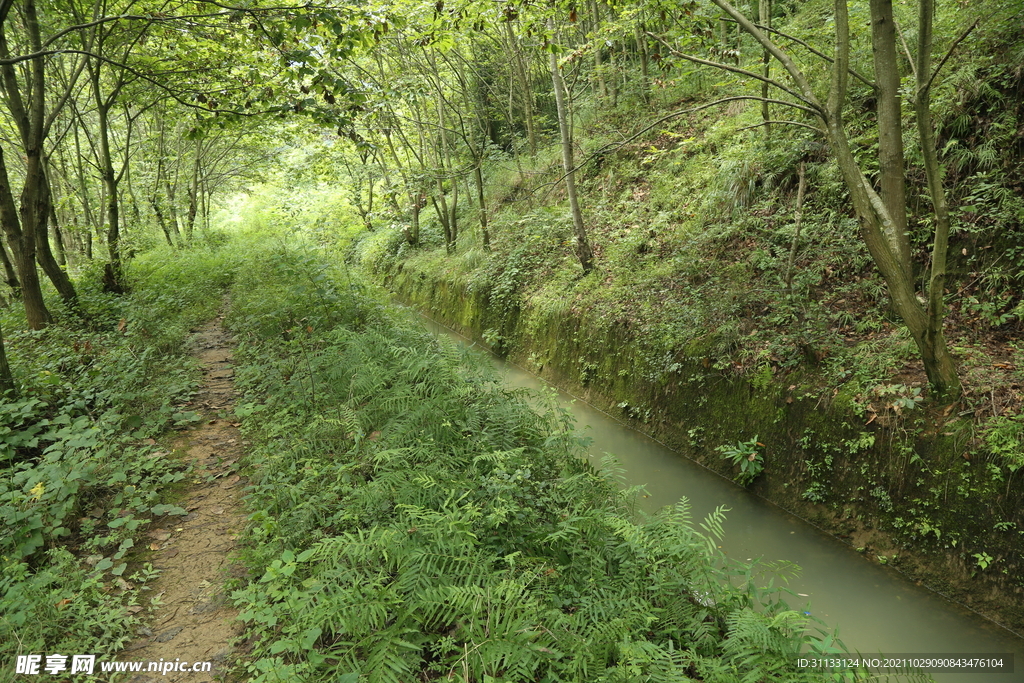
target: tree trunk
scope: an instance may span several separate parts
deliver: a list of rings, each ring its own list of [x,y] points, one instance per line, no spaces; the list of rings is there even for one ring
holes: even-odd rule
[[[650,85],[649,60],[646,30],[645,26],[642,24],[637,27],[635,34],[635,38],[640,59],[641,73],[641,84],[640,88],[641,96],[644,102],[648,102],[650,98]]]
[[[29,328],[39,330],[51,321],[51,316],[44,303],[35,259],[36,245],[35,234],[27,234],[22,225],[9,184],[7,170],[2,148],[0,148],[0,221],[12,251],[14,265],[17,271],[17,278]]]
[[[509,48],[513,55],[513,71],[519,86],[523,119],[527,130],[529,156],[535,156],[537,152],[537,136],[534,118],[534,98],[533,91],[530,86],[528,74],[523,58],[521,49],[512,30],[510,22],[503,22],[509,43]]]
[[[73,309],[77,306],[77,294],[73,284],[66,271],[62,269],[51,251],[48,230],[49,218],[52,212],[52,205],[49,181],[41,171],[41,185],[36,194],[36,207],[34,211],[38,221],[35,229],[36,243],[36,259],[67,306]]]
[[[918,303],[908,254],[904,255],[899,244],[900,232],[892,215],[905,215],[906,205],[890,206],[873,188],[853,155],[843,121],[843,110],[847,92],[850,44],[847,0],[834,0],[834,18],[836,42],[828,102],[822,107],[805,74],[759,29],[725,0],[713,0],[782,64],[792,79],[802,100],[814,110],[825,126],[827,136],[848,190],[861,226],[861,235],[886,284],[894,309],[907,326],[921,355],[929,380],[937,400],[947,402],[955,400],[961,392],[961,384],[942,332],[943,312],[942,304],[949,222],[934,146],[927,87],[930,82],[930,55],[934,0],[921,0],[918,66],[918,94],[915,105],[931,195],[936,213],[936,226],[927,311]],[[886,138],[893,144],[902,145],[902,139]],[[887,121],[891,133],[892,121]]]
[[[99,74],[97,69],[94,79],[95,96],[98,102],[97,113],[98,128],[97,132],[100,173],[106,197],[105,215],[106,219],[106,237],[111,275],[118,290],[123,288],[123,266],[120,245],[120,206],[117,179],[110,150],[109,135],[108,106],[102,102],[98,84]]]
[[[870,0],[874,73],[876,84],[879,151],[880,193],[882,201],[889,210],[892,233],[887,235],[902,266],[910,269],[912,264],[909,236],[907,229],[904,150],[902,140],[902,111],[899,88],[900,78],[897,62],[896,37],[892,8],[892,0]]]
[[[51,195],[51,202],[50,223],[53,229],[54,246],[56,250],[56,259],[59,266],[66,268],[68,264],[67,254],[62,233],[58,220],[56,205]]]
[[[924,362],[930,382],[940,396],[950,401],[959,398],[962,388],[953,360],[948,351],[943,332],[945,280],[950,222],[941,169],[937,157],[930,108],[932,30],[935,0],[921,0],[919,14],[917,73],[917,89],[914,105],[929,193],[935,215],[935,225],[928,293],[927,312],[928,320],[923,343],[933,360]]]
[[[769,84],[766,82],[762,82],[761,96],[763,100],[761,104],[761,111],[766,133],[766,137],[771,137],[771,125],[768,123],[771,119],[769,102],[767,100],[769,96]],[[771,0],[758,0],[758,4],[759,18],[761,25],[767,28],[771,28]],[[770,78],[771,70],[771,56],[768,50],[764,49],[762,54],[763,74],[766,79]]]
[[[798,191],[794,218],[795,222],[794,231],[794,236],[791,245],[784,281],[788,292],[792,296],[792,280],[797,250],[799,245],[799,240],[802,224],[803,206],[806,184],[805,163],[801,162],[799,166],[799,178]]]
[[[2,329],[0,329],[0,398],[12,399],[17,397],[17,387],[14,381],[7,358],[3,338]]]
[[[12,291],[15,296],[20,296],[20,292],[21,286],[19,281],[17,275],[12,258],[8,254],[5,240],[0,239],[0,258],[3,264],[5,281],[7,285]]]
[[[564,85],[559,68],[557,56],[552,50],[549,57],[549,64],[555,97],[560,136],[562,158],[565,175],[566,188],[572,215],[577,255],[585,274],[593,269],[593,253],[589,244],[576,190],[572,141],[568,120],[567,107],[565,102]],[[554,33],[554,20],[548,19],[548,28]]]
[[[485,250],[490,252],[490,240],[487,219],[487,210],[485,198],[482,170],[482,160],[478,160],[478,162],[474,169],[474,175],[476,184],[478,201],[482,242]]]
[[[594,46],[594,72],[596,76],[597,90],[598,99],[604,99],[607,95],[607,88],[603,63],[602,45],[600,40],[595,39]],[[595,35],[600,25],[601,20],[599,3],[595,0],[591,0],[590,6],[593,24],[595,28]]]

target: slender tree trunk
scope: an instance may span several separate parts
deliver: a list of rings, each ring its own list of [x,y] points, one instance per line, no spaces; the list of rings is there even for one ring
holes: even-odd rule
[[[767,122],[771,121],[770,106],[767,100],[769,96],[769,84],[763,81],[761,91],[761,96],[763,100],[761,104],[761,111],[766,133],[766,137],[771,137],[771,125]],[[767,28],[771,28],[771,0],[758,0],[758,7],[760,23]],[[771,56],[768,50],[764,49],[762,54],[763,74],[766,78],[770,78],[771,68]]]
[[[199,208],[198,202],[200,167],[200,147],[197,140],[195,147],[195,155],[190,183],[187,190],[187,194],[189,202],[187,216],[187,221],[185,227],[185,241],[191,244],[197,215]]]
[[[3,264],[5,281],[8,287],[11,289],[15,296],[20,296],[20,290],[21,288],[13,262],[7,251],[5,240],[0,239],[0,258]]]
[[[63,237],[58,220],[56,208],[56,202],[51,198],[51,202],[50,223],[53,229],[54,246],[56,250],[55,256],[59,266],[66,268],[68,264],[66,251]]]
[[[921,355],[932,388],[938,401],[954,401],[959,395],[962,388],[942,332],[943,310],[942,303],[948,233],[948,215],[935,153],[926,83],[930,83],[930,55],[934,0],[921,0],[919,35],[917,114],[930,189],[936,214],[936,230],[933,253],[932,282],[930,286],[927,311],[918,302],[908,256],[903,258],[895,239],[899,232],[892,217],[894,213],[905,212],[905,205],[891,206],[873,189],[852,152],[843,119],[850,62],[849,22],[847,0],[834,0],[834,20],[836,41],[828,102],[822,107],[805,74],[761,31],[725,0],[713,0],[782,64],[796,85],[803,100],[814,109],[822,122],[860,223],[862,237],[886,284],[894,309],[907,326]]]
[[[112,276],[119,286],[123,281],[122,260],[120,245],[120,204],[116,176],[111,155],[109,140],[109,107],[103,103],[99,87],[99,73],[97,69],[94,76],[95,97],[97,101],[97,131],[100,173],[106,197],[105,215],[107,232],[106,238]]]
[[[594,69],[597,85],[597,93],[599,98],[603,99],[607,97],[608,91],[603,61],[602,45],[600,40],[595,39],[594,48]],[[590,6],[595,35],[601,24],[600,8],[599,3],[595,0],[590,0]]]
[[[513,57],[513,71],[519,86],[523,119],[527,130],[529,155],[534,157],[537,152],[537,136],[534,118],[534,94],[529,82],[528,72],[523,57],[520,45],[516,39],[509,22],[504,22],[506,34]]]
[[[482,169],[482,159],[479,159],[474,169],[474,175],[476,184],[478,201],[482,242],[485,250],[488,251],[491,249],[487,218],[487,211],[484,188]]]
[[[418,245],[420,229],[420,212],[423,205],[421,195],[415,195],[413,198],[411,216],[411,227],[407,236],[407,240],[412,247]]]
[[[51,194],[49,180],[41,169],[42,176],[35,200],[35,209],[34,213],[38,221],[35,228],[36,246],[36,259],[67,306],[73,309],[77,306],[77,294],[72,282],[66,271],[62,269],[54,256],[50,246],[48,225],[52,210]]]
[[[911,248],[907,229],[904,151],[902,139],[902,111],[900,95],[900,75],[898,71],[895,26],[893,17],[892,0],[870,0],[872,31],[873,61],[877,93],[877,111],[879,150],[880,194],[882,201],[889,210],[891,221],[891,234],[887,234],[902,265],[907,269],[911,268]],[[913,277],[912,272],[908,272],[908,277]]]
[[[930,106],[932,32],[934,12],[934,0],[920,0],[917,66],[917,89],[914,105],[929,193],[935,214],[935,225],[927,308],[928,323],[924,336],[925,353],[931,355],[934,360],[925,363],[930,382],[948,401],[958,399],[963,390],[953,360],[948,351],[943,332],[945,283],[950,221],[941,171],[936,152]]]
[[[17,387],[12,375],[6,354],[3,338],[2,329],[0,329],[0,398],[6,398],[11,399],[17,397]]]
[[[404,164],[402,164],[391,135],[390,129],[382,131],[387,143],[387,148],[403,182],[410,205],[410,227],[405,232],[407,242],[412,246],[417,246],[419,237],[419,216],[422,205],[422,197],[418,187],[414,183]]]
[[[798,192],[794,217],[795,223],[794,235],[791,246],[785,277],[785,284],[789,293],[792,294],[792,280],[802,223],[803,204],[806,185],[805,167],[805,163],[801,162],[799,166],[799,177]]]
[[[640,59],[641,73],[641,95],[645,103],[650,100],[650,85],[649,60],[646,30],[645,26],[642,24],[637,27],[635,34],[635,38]]]
[[[564,85],[559,68],[557,56],[552,50],[549,57],[549,64],[555,97],[566,186],[573,222],[577,255],[585,274],[593,269],[593,253],[589,243],[576,191],[572,139],[569,127],[567,108],[565,100]],[[554,34],[554,22],[548,19],[548,28]]]

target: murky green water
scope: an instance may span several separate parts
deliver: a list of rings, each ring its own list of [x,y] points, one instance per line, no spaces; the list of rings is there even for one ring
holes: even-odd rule
[[[623,467],[629,484],[644,484],[649,495],[642,503],[651,512],[685,497],[691,502],[695,519],[700,519],[720,505],[730,507],[722,549],[737,559],[785,560],[799,565],[803,571],[787,587],[804,596],[802,608],[839,629],[839,636],[850,650],[875,654],[914,653],[939,656],[957,653],[1014,653],[1016,666],[1013,674],[931,674],[939,683],[1024,683],[1024,639],[891,571],[869,561],[848,546],[626,426],[588,404],[559,391],[560,396],[582,430],[593,439],[589,455],[597,461],[606,453],[612,453]],[[511,386],[536,388],[547,386],[541,379],[491,356]],[[468,340],[429,320],[430,329],[465,344]]]

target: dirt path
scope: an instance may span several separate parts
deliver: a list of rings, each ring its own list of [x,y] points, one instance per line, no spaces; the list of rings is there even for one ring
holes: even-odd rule
[[[163,602],[137,640],[118,656],[119,661],[212,662],[210,673],[180,672],[135,674],[130,683],[186,681],[193,683],[224,681],[231,662],[232,640],[240,634],[242,625],[234,621],[237,611],[231,608],[222,589],[244,520],[240,499],[245,482],[234,470],[242,449],[242,437],[233,423],[217,418],[217,413],[230,410],[234,399],[231,338],[223,328],[221,315],[198,330],[192,342],[192,351],[205,364],[205,381],[190,407],[207,418],[174,444],[175,449],[187,452],[185,458],[195,464],[186,506],[188,516],[169,518],[165,525],[148,533],[154,566],[162,571],[150,595],[159,595]]]

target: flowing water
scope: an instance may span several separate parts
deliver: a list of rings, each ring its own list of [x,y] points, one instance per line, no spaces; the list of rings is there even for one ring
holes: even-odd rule
[[[786,601],[839,628],[839,635],[849,650],[866,654],[906,654],[941,656],[964,653],[1014,653],[1015,673],[931,673],[939,683],[1024,683],[1024,640],[961,606],[870,561],[845,544],[625,425],[599,410],[560,391],[559,398],[576,419],[578,427],[593,440],[589,450],[596,465],[605,453],[613,454],[623,469],[628,484],[644,484],[648,496],[642,500],[643,507],[652,512],[685,497],[691,502],[694,519],[699,520],[721,505],[729,507],[722,550],[738,560],[788,561],[800,566],[801,572],[787,586],[799,596]],[[548,386],[544,381],[517,367],[490,356],[511,386],[538,389]],[[448,336],[459,343],[472,344],[467,339],[428,319],[427,324],[435,334]]]

